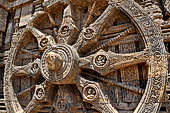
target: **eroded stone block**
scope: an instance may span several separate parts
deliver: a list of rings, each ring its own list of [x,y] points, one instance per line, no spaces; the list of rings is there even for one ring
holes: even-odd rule
[[[8,13],[7,11],[1,8],[0,9],[0,31],[5,32],[7,19]]]

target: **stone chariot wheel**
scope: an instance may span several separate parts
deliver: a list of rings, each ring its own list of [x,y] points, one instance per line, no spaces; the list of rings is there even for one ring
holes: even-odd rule
[[[35,12],[29,24],[24,28],[14,33],[12,44],[5,70],[4,83],[4,94],[8,113],[66,113],[100,113],[123,113],[123,111],[130,111],[136,113],[157,113],[160,109],[166,84],[167,70],[167,60],[166,53],[161,34],[160,28],[155,25],[152,20],[142,8],[142,7],[132,0],[89,0],[85,1],[81,0],[47,0],[43,2],[44,11]]]

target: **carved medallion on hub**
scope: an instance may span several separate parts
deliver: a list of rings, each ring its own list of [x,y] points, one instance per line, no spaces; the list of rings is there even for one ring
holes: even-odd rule
[[[64,25],[64,27],[63,25],[59,31],[59,36],[64,37],[68,36],[70,33],[70,29],[68,25]]]
[[[98,90],[96,86],[92,84],[88,84],[90,85],[85,86],[83,90],[83,96],[86,101],[93,101],[97,99],[98,95]]]
[[[85,39],[88,40],[94,39],[93,38],[95,35],[95,30],[93,28],[89,27],[85,29],[84,30],[83,34]]]
[[[108,59],[106,55],[102,54],[98,55],[94,58],[94,62],[93,60],[95,66],[100,67],[105,67],[107,65],[108,61]]]
[[[38,59],[31,65],[30,72],[33,76],[34,75],[38,73],[40,69],[40,60]]]
[[[44,86],[38,86],[38,84],[35,90],[35,94],[34,92],[36,99],[41,100],[45,97],[45,91],[43,87]]]
[[[40,43],[40,45],[42,48],[46,48],[48,43],[48,39],[47,38],[43,38]]]

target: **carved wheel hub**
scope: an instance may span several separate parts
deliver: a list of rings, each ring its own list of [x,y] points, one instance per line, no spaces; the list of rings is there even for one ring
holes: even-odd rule
[[[160,108],[166,84],[167,74],[167,57],[160,29],[154,24],[152,19],[147,14],[140,5],[132,0],[105,0],[89,2],[80,0],[65,1],[61,0],[47,0],[43,3],[44,11],[40,11],[34,14],[29,24],[24,28],[14,33],[11,47],[5,70],[4,83],[4,94],[8,113],[34,113],[41,112],[58,113],[66,113],[89,112],[94,113],[98,112],[105,113],[116,113],[126,111],[137,113],[157,113]]]
[[[78,71],[78,66],[77,66],[79,61],[79,57],[75,49],[72,47],[66,44],[60,44],[53,46],[49,48],[44,52],[42,57],[41,60],[41,70],[43,74],[43,77],[47,80],[57,84],[72,84],[76,74],[80,71]]]

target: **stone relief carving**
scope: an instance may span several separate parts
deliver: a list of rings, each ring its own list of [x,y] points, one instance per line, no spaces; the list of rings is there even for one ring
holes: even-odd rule
[[[166,0],[165,0],[164,5],[166,12],[167,10],[167,15],[170,15],[170,1]]]
[[[153,18],[148,15],[139,4],[132,0],[123,0],[93,1],[86,2],[79,0],[72,1],[60,0],[45,0],[43,3],[44,10],[36,11],[27,26],[14,33],[11,47],[5,69],[4,84],[4,95],[8,113],[29,113],[38,112],[45,107],[49,113],[76,113],[80,112],[95,113],[115,113],[127,111],[137,113],[158,113],[162,104],[162,98],[164,98],[164,94],[167,82],[168,69],[167,56],[160,27],[153,20]],[[147,68],[142,67],[147,73],[147,82],[143,88],[136,81],[140,78],[138,73],[138,66],[143,63]],[[128,45],[128,48],[122,49],[119,47],[119,51],[116,51],[117,45],[127,45],[130,38],[132,43],[137,39],[142,46],[139,51],[134,50],[134,45],[132,44]],[[23,89],[17,89],[17,85],[22,85],[22,82],[18,83],[17,80],[21,81],[25,79],[30,81]],[[29,63],[21,63],[22,59],[27,59]],[[130,77],[125,74],[131,71]],[[119,95],[123,95],[121,100]],[[28,97],[24,98],[25,94]],[[133,52],[126,52],[131,50]]]

